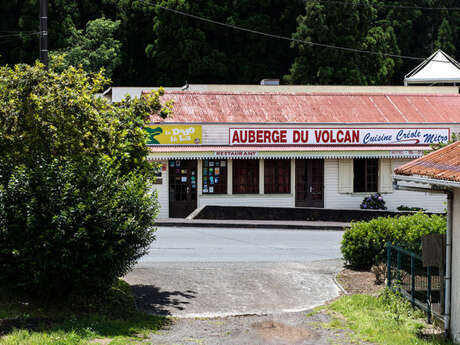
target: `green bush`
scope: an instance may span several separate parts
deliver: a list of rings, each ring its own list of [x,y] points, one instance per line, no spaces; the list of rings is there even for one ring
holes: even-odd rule
[[[64,158],[50,160],[38,159],[34,167],[19,166],[13,169],[0,169],[0,176],[8,172],[8,183],[0,184],[0,285],[23,294],[38,297],[62,297],[72,294],[91,294],[108,290],[117,278],[124,275],[146,251],[154,238],[154,221],[157,211],[156,196],[149,193],[150,187],[145,177],[139,174],[129,174],[122,176],[106,162],[101,160],[89,165]]]
[[[446,220],[445,216],[433,215],[430,216],[422,213],[417,213],[413,215],[390,217],[380,217],[369,221],[353,222],[350,227],[344,234],[341,246],[341,251],[344,258],[351,267],[357,269],[369,269],[374,265],[384,262],[386,257],[386,251],[385,246],[387,241],[391,242],[416,253],[421,253],[421,237],[427,234],[438,233],[445,233],[446,229]]]
[[[423,208],[419,207],[412,207],[404,205],[401,205],[397,207],[398,212],[399,211],[414,211],[418,212],[419,211],[424,212],[427,211]]]

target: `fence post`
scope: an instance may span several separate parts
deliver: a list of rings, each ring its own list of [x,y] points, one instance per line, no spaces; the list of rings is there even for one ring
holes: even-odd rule
[[[427,302],[428,312],[427,310],[428,323],[431,324],[431,307],[432,309],[431,300],[431,282],[432,284],[431,277],[431,267],[428,266],[427,269],[427,281],[428,279],[427,285]]]
[[[411,269],[411,304],[414,309],[415,305],[415,267],[414,258],[411,254],[411,261],[410,259]]]
[[[387,287],[390,288],[391,288],[391,243],[389,242],[387,242]]]

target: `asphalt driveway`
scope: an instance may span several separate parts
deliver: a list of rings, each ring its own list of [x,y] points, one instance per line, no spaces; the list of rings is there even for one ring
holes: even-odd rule
[[[255,315],[291,312],[310,309],[339,295],[339,289],[334,281],[334,276],[342,267],[339,248],[342,232],[330,231],[313,231],[242,229],[228,229],[160,228],[158,234],[158,240],[153,244],[149,255],[143,258],[132,272],[124,278],[133,286],[139,308],[149,313],[186,317],[219,317],[233,315]]]

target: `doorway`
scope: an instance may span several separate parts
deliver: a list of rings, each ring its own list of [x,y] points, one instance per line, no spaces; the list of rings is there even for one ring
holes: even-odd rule
[[[296,159],[295,200],[295,207],[315,207],[324,208],[324,159]]]
[[[197,160],[169,160],[169,217],[174,218],[185,218],[197,208]]]

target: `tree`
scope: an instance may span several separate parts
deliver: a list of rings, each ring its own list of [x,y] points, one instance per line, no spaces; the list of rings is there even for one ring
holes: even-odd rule
[[[88,22],[86,26],[86,31],[78,30],[74,27],[71,30],[71,35],[66,42],[66,48],[60,50],[59,53],[64,53],[64,58],[67,66],[73,66],[77,67],[81,64],[85,70],[89,72],[97,72],[104,68],[104,74],[109,78],[111,78],[115,69],[120,66],[122,62],[121,51],[121,42],[115,38],[119,29],[120,21],[113,21],[104,18],[100,18]]]
[[[179,15],[157,7],[153,19],[153,41],[149,42],[146,48],[147,55],[155,65],[157,83],[169,86],[182,84],[186,81],[197,83],[258,83],[261,79],[269,77],[280,77],[287,72],[287,66],[293,55],[284,40],[276,40]],[[298,1],[285,2],[280,0],[258,1],[239,0],[231,2],[219,2],[206,0],[194,1],[160,0],[160,5],[206,18],[247,28],[287,36],[295,29],[294,20],[300,12],[302,3]]]
[[[71,293],[88,293],[105,291],[119,275],[125,274],[143,254],[154,237],[153,225],[157,210],[156,196],[150,193],[155,164],[148,161],[147,134],[142,128],[150,114],[168,115],[169,107],[161,105],[158,92],[140,99],[127,99],[119,104],[111,104],[96,95],[108,81],[99,73],[90,75],[81,68],[72,67],[62,70],[62,57],[52,63],[48,72],[39,62],[35,66],[21,65],[0,68],[0,284],[28,295],[39,296],[65,296]]]
[[[435,43],[435,48],[443,50],[443,51],[452,56],[455,56],[456,49],[454,44],[453,43],[453,35],[452,30],[448,21],[446,18],[444,18],[439,28],[436,42]]]
[[[122,172],[138,171],[146,174],[152,169],[152,165],[147,159],[146,134],[142,127],[150,114],[157,113],[164,117],[168,114],[170,108],[162,106],[159,99],[161,91],[140,99],[127,99],[118,104],[108,104],[104,98],[95,97],[96,93],[101,91],[108,81],[101,73],[89,74],[81,68],[71,67],[63,70],[64,65],[61,57],[51,62],[50,70],[46,71],[39,63],[34,66],[22,65],[0,68],[0,159],[11,161],[12,165],[28,164],[29,159],[33,163],[37,155],[49,157],[71,157],[77,160],[88,160],[100,157],[108,159],[118,166]]]
[[[334,3],[325,3],[315,0],[306,2],[306,14],[297,19],[298,25],[297,30],[293,35],[294,39],[303,41],[321,43],[361,50],[366,50],[384,53],[399,54],[394,30],[386,22],[378,19],[378,11],[372,4],[372,0],[360,1],[360,6],[355,6],[354,2],[348,2],[339,7]],[[308,43],[293,42],[291,46],[297,49],[299,53],[291,67],[290,73],[284,77],[288,83],[315,84],[358,84],[363,85],[386,84],[390,81],[398,61],[382,54],[371,55],[309,45]]]

